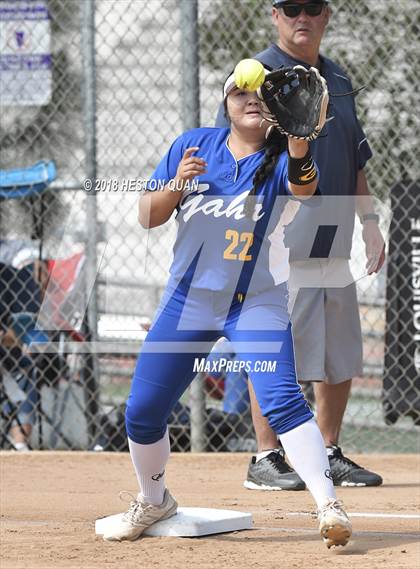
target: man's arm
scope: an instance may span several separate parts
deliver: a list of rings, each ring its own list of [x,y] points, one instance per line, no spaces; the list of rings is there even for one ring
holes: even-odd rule
[[[363,225],[363,230],[362,234],[365,244],[367,260],[366,267],[369,275],[380,270],[385,260],[385,243],[378,225],[378,217],[375,212],[374,203],[372,196],[369,191],[365,173],[363,169],[358,171],[356,187],[356,210]]]
[[[372,196],[369,191],[365,174],[364,169],[358,171],[356,186],[356,210],[362,223],[363,215],[375,214],[374,204]]]

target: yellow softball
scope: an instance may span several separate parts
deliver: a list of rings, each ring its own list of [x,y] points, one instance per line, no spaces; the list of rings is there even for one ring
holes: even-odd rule
[[[234,70],[234,78],[236,86],[247,91],[255,91],[264,83],[265,77],[265,71],[263,65],[258,61],[254,59],[242,59],[236,66]]]

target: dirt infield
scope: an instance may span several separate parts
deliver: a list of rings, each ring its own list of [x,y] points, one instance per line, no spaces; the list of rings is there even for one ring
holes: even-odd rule
[[[173,455],[167,471],[168,484],[182,506],[218,507],[253,512],[254,530],[199,538],[145,538],[133,543],[107,543],[94,535],[94,519],[125,509],[117,495],[120,489],[137,490],[128,454],[66,453],[34,452],[26,455],[2,452],[1,457],[1,569],[52,569],[63,568],[86,569],[162,569],[214,568],[221,569],[251,568],[288,569],[296,567],[362,569],[414,569],[420,566],[419,519],[396,517],[353,517],[354,535],[348,547],[328,551],[317,534],[315,520],[304,513],[313,510],[313,503],[308,492],[259,492],[246,490],[241,486],[250,455],[241,454]],[[383,474],[385,485],[378,488],[338,489],[339,497],[343,499],[350,513],[379,513],[397,516],[416,514],[419,508],[419,458],[412,455],[362,456],[363,464]]]

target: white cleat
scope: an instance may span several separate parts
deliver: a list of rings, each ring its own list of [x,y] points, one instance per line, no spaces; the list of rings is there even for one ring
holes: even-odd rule
[[[343,508],[343,504],[338,500],[330,499],[318,512],[319,528],[320,534],[329,549],[333,546],[345,546],[348,542],[352,533],[352,527],[347,515]]]
[[[162,504],[158,506],[144,502],[139,498],[133,499],[128,510],[123,516],[119,525],[103,535],[103,539],[107,541],[119,541],[126,540],[133,541],[140,537],[145,529],[158,521],[166,519],[176,514],[178,505],[176,501],[166,488]]]

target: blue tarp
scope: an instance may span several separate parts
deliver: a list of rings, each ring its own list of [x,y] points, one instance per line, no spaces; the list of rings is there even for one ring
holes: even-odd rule
[[[56,177],[56,167],[53,161],[40,161],[30,167],[11,170],[0,170],[0,198],[13,199],[25,198],[43,192]]]

